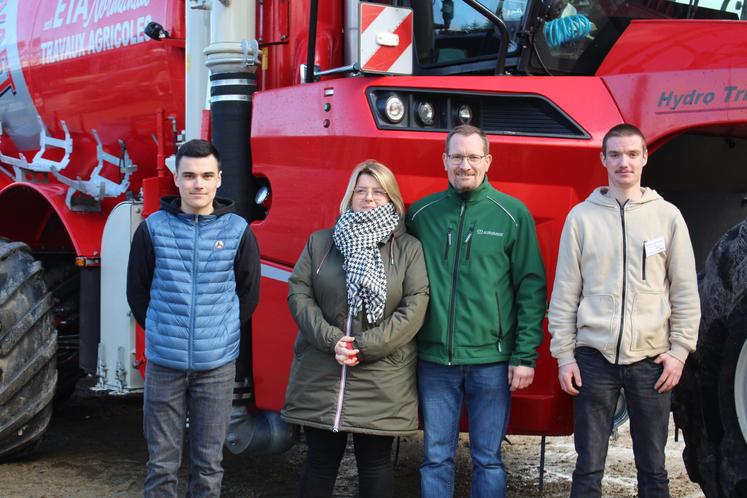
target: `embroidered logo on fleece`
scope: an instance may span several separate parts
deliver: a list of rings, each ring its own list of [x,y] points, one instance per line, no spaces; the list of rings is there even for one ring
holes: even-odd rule
[[[491,231],[489,230],[477,229],[476,232],[477,235],[484,235],[496,237],[503,237],[505,233],[501,232]]]

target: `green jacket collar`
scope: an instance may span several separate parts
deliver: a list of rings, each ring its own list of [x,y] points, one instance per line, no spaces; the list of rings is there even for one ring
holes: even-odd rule
[[[467,204],[473,204],[482,200],[487,197],[489,193],[493,191],[493,188],[490,184],[486,175],[481,185],[474,190],[462,193],[455,190],[453,186],[449,183],[447,191],[447,195],[454,198],[458,202],[466,201]]]

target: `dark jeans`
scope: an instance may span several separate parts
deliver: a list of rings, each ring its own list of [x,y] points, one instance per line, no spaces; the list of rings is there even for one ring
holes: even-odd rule
[[[347,431],[336,433],[326,430],[305,427],[304,431],[308,448],[307,456],[301,472],[298,497],[303,498],[327,498],[332,496],[339,466],[345,451],[348,435]],[[353,433],[354,450],[359,474],[359,497],[364,498],[391,498],[393,494],[393,467],[391,456],[393,437]]]
[[[578,457],[573,477],[571,497],[601,497],[603,476],[614,411],[620,390],[624,388],[630,420],[630,428],[638,480],[638,497],[643,498],[669,498],[669,492],[664,450],[667,442],[670,407],[670,393],[660,394],[653,388],[663,369],[650,358],[628,365],[615,365],[608,362],[601,353],[592,348],[583,347],[576,349],[575,356],[580,370],[583,387],[579,388],[580,393],[574,400],[574,439]]]
[[[189,472],[188,497],[218,497],[220,493],[223,475],[222,460],[222,450],[228,427],[232,403],[235,368],[235,361],[210,371],[186,372],[148,363],[144,393],[144,429],[149,455],[144,490],[145,497],[177,497],[177,473],[180,466],[186,419],[189,415]]]

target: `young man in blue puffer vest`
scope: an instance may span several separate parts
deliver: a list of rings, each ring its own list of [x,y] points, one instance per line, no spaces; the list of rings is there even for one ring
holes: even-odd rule
[[[221,182],[219,155],[213,145],[203,140],[191,140],[180,147],[176,156],[175,182],[180,196],[162,198],[160,209],[139,226],[133,238],[128,269],[127,298],[136,320],[145,329],[147,366],[144,394],[144,430],[149,453],[144,490],[144,496],[176,496],[185,422],[189,416],[190,467],[188,496],[219,496],[223,474],[222,449],[228,427],[241,329],[247,324],[258,301],[260,272],[259,253],[255,237],[244,219],[233,213],[233,201],[215,197]]]

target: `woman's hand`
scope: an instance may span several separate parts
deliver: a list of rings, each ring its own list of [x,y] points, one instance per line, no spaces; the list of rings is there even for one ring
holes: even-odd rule
[[[360,351],[357,349],[353,349],[353,343],[356,339],[353,337],[342,337],[334,347],[336,361],[341,365],[346,365],[352,368],[360,363],[356,354]]]

